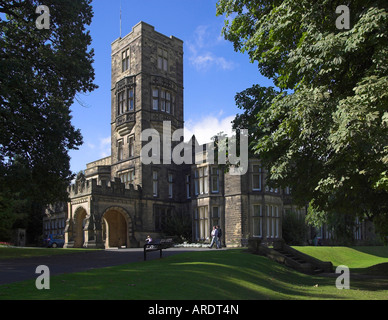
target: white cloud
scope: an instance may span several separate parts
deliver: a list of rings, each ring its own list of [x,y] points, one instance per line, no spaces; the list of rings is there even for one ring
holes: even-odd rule
[[[100,148],[100,157],[102,157],[103,158],[111,155],[111,137],[107,137],[105,138],[101,138],[100,141],[99,150]]]
[[[185,41],[189,52],[189,60],[194,67],[199,71],[206,71],[212,67],[215,66],[223,70],[232,70],[237,66],[234,62],[216,53],[217,51],[217,46],[222,43],[223,39],[220,37],[219,30],[217,30],[218,34],[208,26],[201,25],[197,27],[195,31],[194,30],[193,40],[189,41]]]
[[[223,114],[220,112],[218,116],[210,115],[207,116],[195,121],[190,120],[185,123],[184,133],[185,141],[188,141],[192,136],[194,134],[199,144],[202,144],[210,142],[212,137],[216,135],[221,132],[225,133],[230,138],[233,134],[232,126],[231,122],[234,120],[235,116],[231,116],[219,117]]]
[[[94,148],[95,150],[95,145],[89,142],[87,143],[87,147],[93,150]]]
[[[214,55],[214,54],[210,52],[207,52],[202,54],[194,55],[190,58],[191,63],[194,65],[197,70],[201,71],[208,70],[211,66],[215,65],[223,70],[233,70],[235,67],[235,63],[231,61],[226,60],[224,57],[218,57]]]
[[[201,48],[205,46],[205,39],[207,30],[209,27],[207,26],[201,25],[197,27],[194,34],[195,38],[196,47],[200,47]]]

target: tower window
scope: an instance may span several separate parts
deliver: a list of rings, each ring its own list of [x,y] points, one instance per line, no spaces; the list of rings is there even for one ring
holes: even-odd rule
[[[134,109],[134,92],[133,88],[127,90],[127,111],[133,111]]]
[[[122,52],[122,72],[123,72],[129,69],[129,49],[126,49],[126,50]]]
[[[172,198],[173,196],[173,175],[174,174],[170,173],[168,175],[168,184],[169,198]]]
[[[168,55],[167,51],[160,48],[158,48],[158,69],[165,71],[169,70],[168,69]]]
[[[161,96],[160,101],[161,107],[161,111],[166,111],[166,92],[165,90],[161,90]]]
[[[122,138],[120,141],[119,139],[117,143],[118,153],[118,159],[119,161],[124,159],[123,141]]]
[[[125,92],[123,91],[118,93],[118,115],[122,114],[124,113],[125,97]]]
[[[158,196],[158,173],[157,171],[153,171],[153,196],[156,197]]]
[[[170,92],[166,92],[165,102],[166,104],[166,111],[167,113],[171,113],[171,96]]]
[[[118,109],[117,114],[119,115],[124,114],[124,113],[129,111],[133,111],[135,106],[134,95],[134,88],[127,88],[129,89],[124,89],[117,93]]]
[[[133,157],[134,155],[134,136],[130,136],[128,137],[129,153],[129,157]]]
[[[174,105],[175,99],[175,95],[171,93],[171,92],[164,89],[157,88],[153,88],[152,91],[152,109],[156,111],[160,111],[169,113],[173,114]]]
[[[152,90],[153,94],[153,110],[159,110],[159,91],[158,89],[154,89]]]

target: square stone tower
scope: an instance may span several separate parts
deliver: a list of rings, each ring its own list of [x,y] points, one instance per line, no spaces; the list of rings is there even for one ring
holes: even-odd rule
[[[183,129],[183,42],[175,37],[168,37],[154,30],[154,26],[141,22],[134,26],[129,34],[111,43],[112,50],[111,57],[111,156],[87,164],[84,176],[79,176],[75,184],[69,188],[68,218],[66,222],[65,235],[66,247],[137,247],[143,243],[147,235],[157,238],[162,236],[167,218],[175,214],[189,214],[189,202],[184,195],[186,173],[190,171],[190,165],[170,163],[166,163],[163,156],[170,153],[174,146],[171,141],[172,133],[179,129]],[[159,147],[150,150],[153,161],[149,163],[142,161],[141,152],[149,143],[148,139],[156,142]],[[171,147],[162,149],[165,136],[170,140]],[[152,133],[147,135],[142,138],[144,132]]]
[[[111,106],[111,179],[120,177],[122,181],[142,187],[144,197],[157,198],[168,198],[168,190],[161,188],[173,180],[179,184],[174,164],[169,165],[163,164],[163,145],[162,141],[163,133],[163,123],[167,121],[170,125],[172,133],[183,126],[183,42],[174,36],[168,37],[156,31],[154,27],[144,22],[140,22],[132,28],[132,32],[112,43]],[[159,135],[160,147],[160,163],[142,164],[140,157],[141,148],[149,142],[141,140],[141,133],[148,129],[153,129]],[[154,181],[158,181],[157,186]]]

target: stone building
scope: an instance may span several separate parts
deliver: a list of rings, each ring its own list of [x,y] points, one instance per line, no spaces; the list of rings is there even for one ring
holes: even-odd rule
[[[59,202],[52,205],[47,206],[44,213],[43,218],[43,230],[42,234],[44,239],[48,237],[49,234],[64,235],[65,228],[66,224],[67,214],[67,204],[63,202]]]
[[[183,89],[183,42],[177,38],[159,34],[151,25],[141,22],[133,27],[132,32],[112,42],[111,105],[111,156],[87,164],[84,176],[80,176],[70,188],[65,233],[66,247],[140,247],[148,234],[155,238],[163,236],[163,228],[166,218],[174,215],[189,216],[192,222],[193,241],[207,241],[213,225],[220,225],[223,232],[223,244],[227,246],[240,246],[247,237],[258,237],[268,241],[282,237],[281,217],[284,211],[292,208],[288,190],[271,189],[265,186],[265,175],[258,160],[250,159],[248,172],[243,175],[229,175],[216,165],[206,162],[193,164],[189,162],[178,164],[173,161],[159,161],[162,156],[167,159],[173,149],[184,141],[163,141],[159,139],[184,127]],[[155,139],[160,145],[160,150],[147,149],[147,144]],[[155,160],[150,163],[143,161],[142,153]],[[190,157],[195,158],[199,155],[194,152]]]

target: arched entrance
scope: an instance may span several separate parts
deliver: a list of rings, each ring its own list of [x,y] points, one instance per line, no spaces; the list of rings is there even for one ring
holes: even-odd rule
[[[119,207],[114,207],[107,209],[103,215],[103,239],[105,243],[105,248],[120,247],[129,247],[129,230],[131,230],[131,221],[129,216],[127,212],[123,209]]]
[[[85,221],[87,214],[86,210],[83,208],[78,208],[75,213],[74,216],[74,247],[76,248],[82,248],[85,241],[84,233]]]

